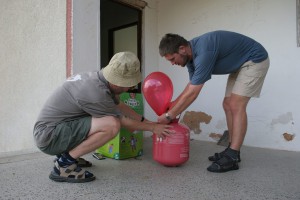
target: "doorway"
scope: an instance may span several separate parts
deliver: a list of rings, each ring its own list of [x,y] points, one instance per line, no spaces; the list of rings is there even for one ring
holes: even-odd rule
[[[100,0],[100,15],[101,51],[101,68],[105,67],[108,63],[112,56],[116,53],[122,51],[130,51],[136,54],[141,63],[141,35],[142,11],[133,7],[111,0]],[[139,84],[137,88],[133,92],[141,92],[141,84]]]

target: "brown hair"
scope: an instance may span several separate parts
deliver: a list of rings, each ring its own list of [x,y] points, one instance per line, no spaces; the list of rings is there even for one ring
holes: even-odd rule
[[[179,49],[180,46],[188,46],[189,43],[188,42],[186,39],[179,35],[170,33],[168,33],[164,35],[164,36],[161,40],[159,46],[159,52],[161,56],[165,56],[166,54],[170,54],[177,53]]]

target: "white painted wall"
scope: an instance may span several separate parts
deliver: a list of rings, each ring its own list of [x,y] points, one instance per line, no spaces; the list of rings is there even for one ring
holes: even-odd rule
[[[73,69],[73,74],[89,71],[95,71],[100,69],[100,0],[73,0]]]
[[[54,0],[50,1],[46,0],[0,0],[0,86],[0,152],[23,151],[35,148],[32,135],[33,127],[39,111],[49,94],[65,79],[66,73],[66,41],[66,22],[66,2],[62,0]]]
[[[263,44],[269,53],[271,64],[262,92],[261,98],[252,100],[248,108],[249,127],[244,144],[251,146],[289,150],[300,151],[300,110],[299,106],[300,98],[300,91],[298,88],[300,81],[298,76],[300,72],[300,48],[297,48],[296,37],[296,0],[290,0],[285,1],[279,0],[257,0],[253,1],[245,0],[190,0],[186,1],[176,0],[162,0],[158,1],[157,12],[158,16],[157,25],[159,40],[155,43],[159,43],[161,37],[166,33],[171,32],[179,34],[189,39],[209,31],[221,29],[235,31],[250,36]],[[186,110],[201,111],[207,113],[213,117],[212,121],[208,124],[201,124],[202,133],[199,135],[191,135],[196,139],[210,141],[214,141],[208,135],[213,132],[216,133],[222,133],[226,129],[225,122],[225,116],[221,107],[227,76],[215,76],[206,84],[198,99]],[[178,96],[188,81],[188,74],[186,68],[172,67],[170,63],[160,57],[158,65],[160,70],[168,74],[173,81],[174,87],[174,97]],[[288,142],[284,139],[282,134],[286,132],[295,135],[294,140]]]
[[[158,50],[158,46],[157,23],[157,5],[156,1],[152,0],[147,0],[148,6],[144,9],[143,13],[142,42],[142,64],[141,62],[143,76],[144,78],[152,72],[160,70],[158,61],[159,57]],[[149,105],[144,98],[144,112],[147,119],[151,120],[156,121],[157,117],[155,113]],[[151,136],[153,134],[150,132],[144,132],[144,136],[147,137]]]

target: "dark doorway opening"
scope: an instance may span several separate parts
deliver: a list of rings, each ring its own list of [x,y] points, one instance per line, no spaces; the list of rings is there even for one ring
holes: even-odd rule
[[[138,9],[110,0],[100,0],[100,14],[101,48],[101,68],[105,67],[108,63],[112,56],[116,53],[122,51],[131,51],[136,54],[141,62],[141,31],[142,11]],[[140,92],[141,88],[140,83],[135,92]]]

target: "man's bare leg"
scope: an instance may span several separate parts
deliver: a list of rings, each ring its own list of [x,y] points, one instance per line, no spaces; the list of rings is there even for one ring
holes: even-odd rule
[[[228,102],[229,107],[229,111],[225,111],[226,115],[226,119],[228,120],[227,124],[229,124],[228,129],[229,127],[230,141],[231,143],[229,148],[239,151],[243,143],[246,134],[247,128],[247,115],[246,110],[250,97],[246,97],[234,94],[232,94],[229,98],[229,104]]]
[[[120,129],[120,123],[118,119],[114,117],[110,116],[106,116],[108,117],[96,118],[92,118],[90,131],[89,131],[87,139],[85,140],[80,144],[69,152],[70,156],[71,156],[75,159],[79,158],[79,157],[91,152],[102,146],[117,135]]]

